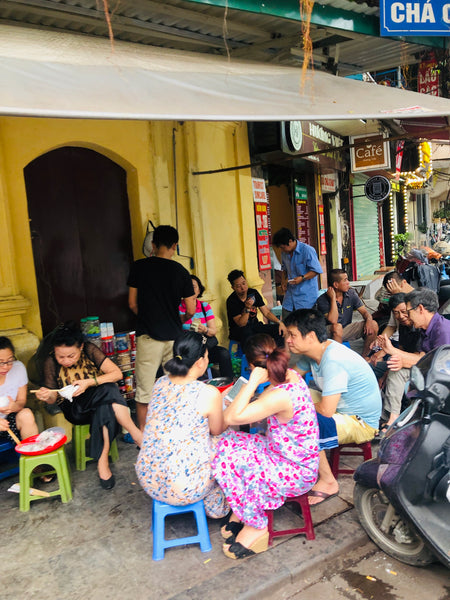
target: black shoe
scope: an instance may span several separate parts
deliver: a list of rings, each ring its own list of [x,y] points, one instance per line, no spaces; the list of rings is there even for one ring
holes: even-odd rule
[[[111,477],[109,479],[105,480],[101,478],[99,478],[102,489],[107,490],[111,490],[115,485],[115,479],[114,475],[111,475]]]

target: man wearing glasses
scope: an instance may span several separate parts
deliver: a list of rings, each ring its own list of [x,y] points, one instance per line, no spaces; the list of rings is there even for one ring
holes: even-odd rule
[[[405,310],[414,328],[422,330],[422,335],[419,345],[418,352],[412,353],[394,347],[386,335],[379,336],[383,350],[391,356],[387,363],[390,370],[386,388],[386,395],[389,396],[389,386],[396,390],[399,396],[397,404],[397,412],[392,411],[393,406],[391,402],[391,411],[387,426],[391,425],[399,415],[401,402],[401,395],[398,391],[403,389],[410,376],[410,368],[415,364],[428,352],[439,346],[450,343],[450,321],[438,313],[438,298],[435,292],[426,288],[420,288],[405,295]]]

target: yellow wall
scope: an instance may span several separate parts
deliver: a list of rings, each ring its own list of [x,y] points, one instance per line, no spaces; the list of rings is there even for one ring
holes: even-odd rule
[[[226,323],[225,300],[231,290],[225,276],[232,268],[243,268],[251,284],[260,287],[262,283],[258,276],[250,170],[210,175],[192,175],[194,171],[249,163],[247,129],[244,123],[194,123],[119,121],[17,118],[3,117],[0,122],[0,249],[2,256],[0,275],[0,330],[7,333],[8,329],[23,327],[41,337],[41,328],[23,171],[27,164],[42,154],[62,146],[82,146],[103,154],[124,168],[127,176],[134,258],[142,258],[141,247],[148,219],[155,224],[177,225],[180,233],[180,253],[194,259],[194,271],[208,288],[205,297],[212,301],[214,313]],[[1,309],[1,302],[8,303],[15,297],[13,315]],[[190,258],[177,257],[179,261],[189,269]],[[174,140],[176,159],[176,190],[173,158]],[[219,337],[226,338],[225,325]]]

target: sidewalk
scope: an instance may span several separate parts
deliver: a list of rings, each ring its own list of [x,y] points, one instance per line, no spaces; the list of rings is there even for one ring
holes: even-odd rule
[[[316,539],[308,542],[304,536],[276,538],[273,548],[263,554],[239,561],[226,558],[221,551],[222,542],[218,522],[209,519],[208,523],[213,550],[203,554],[197,545],[167,549],[163,562],[152,561],[152,536],[150,531],[151,501],[138,484],[133,465],[137,455],[136,446],[119,441],[119,461],[112,466],[117,482],[113,491],[103,491],[99,486],[95,463],[89,463],[84,473],[73,470],[71,443],[66,447],[72,468],[73,500],[64,505],[57,497],[33,502],[28,513],[19,513],[19,495],[7,492],[8,487],[18,480],[18,475],[0,482],[2,547],[0,554],[2,569],[2,599],[51,600],[94,600],[107,598],[125,600],[242,599],[279,597],[285,587],[295,591],[295,580],[305,580],[310,568],[365,542],[367,538],[357,520],[352,503],[353,480],[351,476],[341,476],[339,480],[341,488],[338,496],[312,509]],[[195,534],[195,526],[190,514],[167,518],[166,537],[177,537]],[[283,506],[275,515],[275,528],[280,529],[298,525],[300,518],[289,508]],[[41,486],[50,491],[56,483]],[[353,461],[360,462],[359,458],[350,457],[345,461]]]

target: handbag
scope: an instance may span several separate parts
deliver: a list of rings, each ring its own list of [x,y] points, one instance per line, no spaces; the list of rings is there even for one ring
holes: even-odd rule
[[[155,227],[150,219],[147,224],[147,229],[145,237],[143,242],[142,251],[144,256],[148,257],[152,256],[153,250],[152,241],[153,239],[153,235]],[[151,227],[153,229],[150,229],[150,225]]]
[[[207,339],[206,346],[208,350],[208,351],[218,345],[218,340],[216,336],[207,337]],[[202,310],[205,317],[205,322],[206,320],[206,313],[204,307],[203,302],[199,302],[201,303]]]

